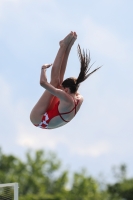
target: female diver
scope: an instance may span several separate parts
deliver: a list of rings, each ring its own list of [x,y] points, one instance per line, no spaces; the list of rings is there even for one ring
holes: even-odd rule
[[[72,32],[66,36],[61,42],[60,40],[60,47],[58,51],[57,55],[53,64],[47,64],[43,65],[41,69],[40,84],[42,87],[46,89],[45,91],[37,103],[32,110],[30,115],[30,119],[33,124],[38,127],[45,129],[53,129],[62,126],[71,121],[79,110],[83,102],[83,97],[78,93],[78,89],[81,82],[82,82],[86,79],[94,72],[99,69],[100,68],[98,68],[94,70],[90,73],[88,73],[91,67],[89,67],[90,59],[90,54],[89,57],[85,51],[81,52],[80,46],[78,44],[78,53],[81,66],[80,68],[80,72],[78,78],[70,77],[63,81],[65,71],[69,54],[72,46],[77,38],[77,36],[76,32]],[[46,69],[50,67],[52,65],[51,75],[51,79],[50,83],[47,82],[46,71]]]

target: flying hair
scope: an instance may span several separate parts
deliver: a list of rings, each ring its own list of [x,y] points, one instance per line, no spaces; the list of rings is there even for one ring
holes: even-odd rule
[[[90,66],[89,67],[90,61],[90,52],[88,56],[87,51],[85,53],[84,49],[82,53],[81,49],[79,44],[77,50],[78,51],[78,55],[80,62],[80,72],[78,78],[71,77],[66,79],[62,82],[62,86],[65,88],[69,88],[71,93],[75,93],[78,89],[80,85],[80,83],[84,81],[92,74],[100,68],[101,67],[96,68],[96,69],[89,73],[90,70],[93,64]]]
[[[82,53],[81,49],[79,44],[77,48],[78,54],[78,55],[80,62],[80,72],[78,78],[76,80],[76,85],[77,85],[84,81],[92,74],[100,68],[101,67],[96,68],[96,69],[89,73],[88,73],[90,70],[93,64],[89,67],[90,61],[91,61],[90,56],[90,51],[88,56],[87,51],[87,49],[85,53],[84,48]]]

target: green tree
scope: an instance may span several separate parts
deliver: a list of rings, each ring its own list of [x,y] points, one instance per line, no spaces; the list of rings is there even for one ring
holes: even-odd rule
[[[113,168],[114,173],[115,177],[117,180],[118,181],[114,184],[110,184],[107,186],[107,190],[110,195],[110,200],[114,199],[127,200],[133,200],[133,179],[127,179],[127,168],[125,164],[124,164],[119,167],[117,167]]]
[[[68,171],[60,171],[61,163],[55,154],[51,152],[47,153],[44,151],[35,151],[37,152],[28,151],[24,160],[23,161],[16,157],[12,155],[4,155],[0,149],[0,183],[17,182],[19,183],[19,199],[22,200],[83,200],[123,200],[124,197],[127,200],[133,200],[133,179],[127,179],[126,174],[126,168],[123,164],[118,171],[115,168],[115,177],[117,177],[117,182],[114,184],[107,185],[107,189],[105,188],[102,190],[100,189],[99,182],[91,176],[84,170],[78,173],[73,173],[71,184],[68,178]]]
[[[87,174],[86,170],[82,170],[81,173],[74,173],[73,178],[72,185],[68,195],[68,200],[104,200],[108,197],[107,196],[106,192],[102,192],[99,190],[99,186],[97,181],[92,177],[87,175]]]
[[[26,160],[22,162],[21,160],[12,155],[5,156],[2,152],[1,150],[0,153],[0,183],[14,182],[18,182],[20,187],[19,188],[20,199],[25,199],[25,196],[27,196],[27,199],[33,199],[33,195],[35,199],[39,197],[45,199],[52,199],[54,195],[55,196],[58,196],[57,197],[65,191],[66,184],[68,179],[67,176],[67,171],[64,172],[56,178],[55,174],[59,169],[61,165],[61,162],[59,161],[54,153],[49,153],[48,155],[43,151],[38,151],[34,153],[36,154],[32,154],[32,152],[28,152],[26,155]]]

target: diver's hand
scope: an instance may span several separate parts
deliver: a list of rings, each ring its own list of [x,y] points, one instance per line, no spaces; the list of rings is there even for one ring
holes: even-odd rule
[[[51,66],[53,65],[51,64],[44,64],[42,67],[42,69],[46,69],[50,67]]]

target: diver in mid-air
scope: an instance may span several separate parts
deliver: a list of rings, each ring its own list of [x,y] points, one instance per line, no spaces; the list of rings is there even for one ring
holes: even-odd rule
[[[39,100],[34,107],[31,112],[30,117],[31,122],[36,126],[45,129],[52,129],[57,128],[66,124],[71,121],[79,110],[83,102],[83,98],[78,91],[78,90],[80,83],[87,79],[94,72],[100,68],[97,68],[89,73],[88,73],[91,67],[89,67],[90,59],[90,54],[88,57],[87,52],[83,51],[82,53],[80,46],[78,44],[78,52],[80,63],[80,72],[78,78],[71,77],[66,79],[67,80],[63,80],[69,54],[72,46],[77,38],[77,36],[76,32],[72,32],[66,36],[61,42],[60,40],[60,47],[58,51],[57,55],[53,64],[48,64],[43,65],[41,69],[40,84],[42,87],[46,89]],[[50,83],[47,82],[46,71],[51,65],[52,65],[51,74],[51,79]]]

